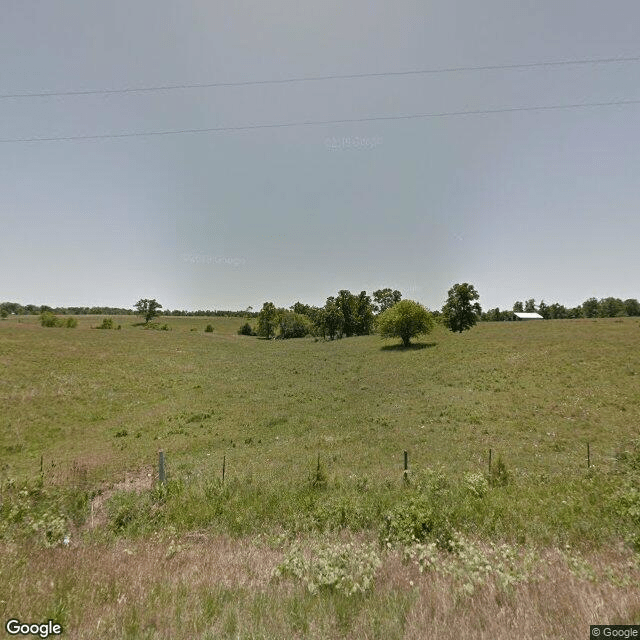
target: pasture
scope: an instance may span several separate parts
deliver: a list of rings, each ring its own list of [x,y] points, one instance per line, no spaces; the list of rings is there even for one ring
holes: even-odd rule
[[[79,316],[77,329],[41,327],[37,317],[11,317],[0,322],[0,469],[4,591],[0,604],[5,619],[60,619],[70,637],[87,638],[103,632],[114,638],[285,637],[584,637],[589,623],[640,622],[638,549],[640,544],[640,324],[636,318],[485,323],[459,336],[438,327],[407,350],[376,335],[337,340],[265,340],[235,334],[242,318],[160,317],[170,330],[144,330],[131,315],[113,318],[122,330],[95,330],[103,318]],[[165,451],[168,483],[157,486],[157,451]],[[408,482],[403,481],[403,450],[409,454]],[[371,584],[357,572],[370,567]],[[552,597],[545,585],[554,582],[559,593]],[[363,552],[358,570],[348,563]],[[492,452],[493,475],[488,475],[489,448]]]

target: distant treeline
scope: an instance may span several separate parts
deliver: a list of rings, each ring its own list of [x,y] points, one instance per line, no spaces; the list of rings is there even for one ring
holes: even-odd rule
[[[137,310],[113,307],[51,307],[47,305],[23,305],[13,302],[1,302],[0,307],[0,312],[3,316],[12,314],[19,315],[37,315],[48,312],[58,315],[137,315]],[[243,311],[219,310],[199,310],[195,311],[175,310],[158,311],[158,315],[173,316],[209,316],[256,317],[259,313],[248,310]]]
[[[305,315],[319,326],[324,326],[331,335],[336,324],[337,332],[349,335],[360,335],[372,332],[372,315],[383,311],[403,298],[400,291],[387,288],[373,292],[373,300],[363,291],[357,296],[346,290],[341,290],[336,297],[330,297],[324,308],[311,307],[298,302],[289,309],[296,314]],[[515,302],[511,310],[495,308],[480,312],[481,321],[515,321],[514,312],[536,312],[546,319],[602,318],[614,317],[640,316],[640,302],[636,299],[623,299],[612,297],[599,299],[592,297],[575,307],[567,307],[557,302],[548,305],[543,299],[537,304],[534,299]],[[47,312],[59,315],[137,315],[137,310],[114,307],[52,307],[45,305],[23,305],[13,302],[1,302],[0,315],[37,315]],[[156,314],[165,316],[258,317],[259,313],[250,307],[246,310],[161,310]],[[433,310],[433,316],[438,317],[441,311]]]
[[[523,301],[516,301],[511,310],[502,310],[495,308],[481,313],[481,321],[510,321],[515,320],[514,312],[535,312],[539,314],[545,319],[599,318],[634,316],[640,316],[640,302],[636,299],[630,299],[622,300],[618,298],[610,297],[599,299],[593,297],[584,301],[581,305],[574,307],[566,307],[559,303],[546,304],[542,299],[538,305],[534,299]]]

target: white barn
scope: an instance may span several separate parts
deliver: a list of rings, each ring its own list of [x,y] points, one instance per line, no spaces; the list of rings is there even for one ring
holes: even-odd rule
[[[514,316],[515,315],[517,320],[532,320],[543,319],[543,317],[539,314],[534,312],[534,313],[528,312],[530,313],[520,312],[514,312]]]

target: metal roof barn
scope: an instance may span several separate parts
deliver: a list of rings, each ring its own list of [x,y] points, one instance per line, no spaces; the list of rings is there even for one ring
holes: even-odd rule
[[[543,319],[543,318],[540,314],[536,313],[531,313],[515,312],[514,314],[518,320],[528,320]]]

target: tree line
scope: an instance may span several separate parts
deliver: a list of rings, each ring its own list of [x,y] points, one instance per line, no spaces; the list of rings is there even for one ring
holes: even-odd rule
[[[567,307],[557,302],[548,304],[541,300],[537,305],[534,298],[523,301],[516,301],[511,310],[501,310],[497,307],[482,313],[480,318],[484,321],[510,321],[515,319],[514,312],[537,312],[545,319],[607,318],[611,317],[640,316],[640,302],[636,299],[629,299],[623,300],[619,298],[609,297],[599,299],[592,297],[575,307]]]
[[[256,334],[264,338],[297,338],[311,335],[331,340],[354,336],[367,335],[378,332],[384,337],[400,337],[405,346],[409,346],[411,337],[431,332],[436,320],[448,327],[451,331],[461,332],[470,328],[480,319],[481,308],[478,302],[479,295],[472,284],[464,283],[455,285],[449,290],[447,301],[440,312],[431,312],[416,301],[404,300],[400,291],[387,288],[376,290],[370,297],[365,290],[356,295],[348,290],[340,290],[337,295],[328,297],[323,308],[296,302],[289,309],[276,307],[273,302],[265,302],[259,314],[256,332],[246,322],[237,333],[248,335]]]
[[[16,302],[1,302],[0,307],[0,317],[6,317],[10,315],[39,315],[45,313],[50,313],[58,315],[139,315],[137,309],[133,309],[104,306],[95,306],[91,307],[85,306],[53,307],[46,305],[21,304]],[[160,311],[155,315],[178,316],[193,316],[218,317],[222,316],[239,317],[256,317],[259,312],[253,312],[251,306],[245,311],[234,310],[197,310],[193,311],[183,310],[168,310]]]

